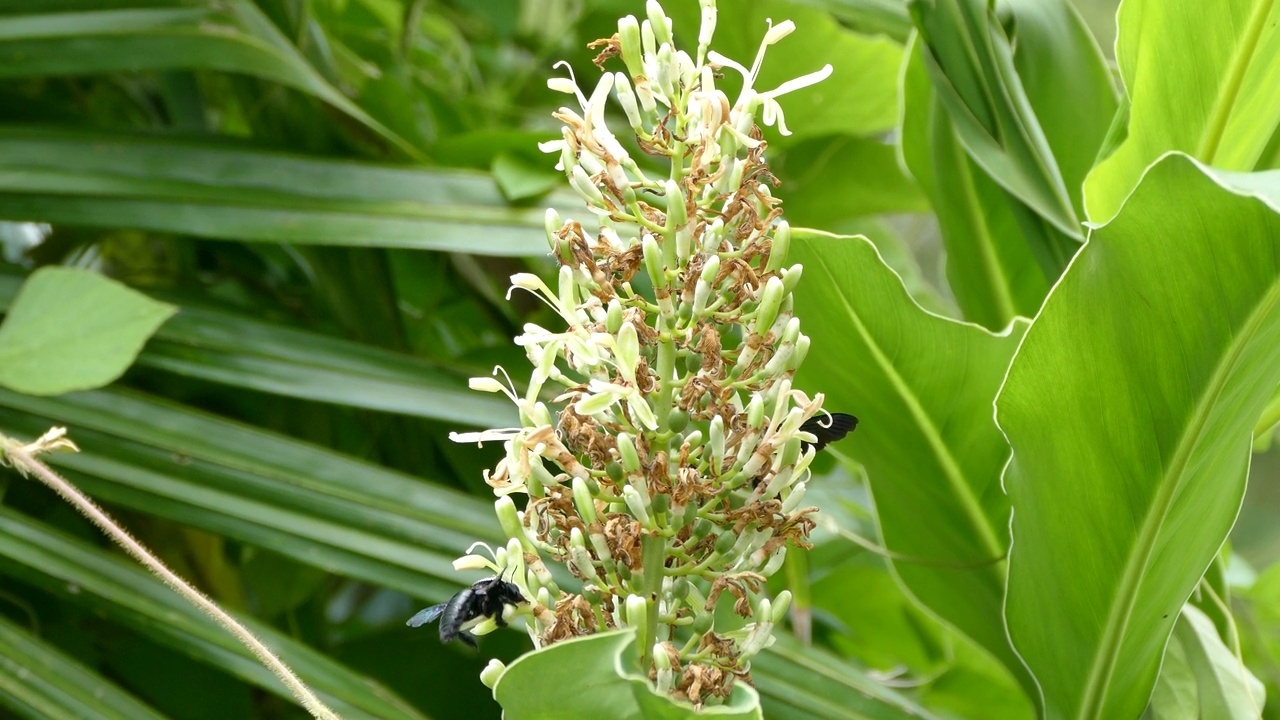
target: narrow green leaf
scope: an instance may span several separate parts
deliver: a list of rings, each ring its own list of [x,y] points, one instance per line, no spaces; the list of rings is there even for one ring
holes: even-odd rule
[[[488,175],[470,171],[385,166],[351,161],[322,160],[225,144],[41,128],[0,126],[0,217],[99,227],[120,227],[189,234],[206,238],[368,247],[399,247],[495,255],[528,256],[546,253],[543,209],[509,207]],[[561,195],[552,204],[577,205]]]
[[[102,720],[164,720],[164,716],[55,647],[34,637],[0,615],[0,705],[20,717],[38,720],[49,718],[94,718]]]
[[[216,310],[187,307],[153,338],[139,358],[140,365],[162,369],[183,375],[275,394],[429,418],[483,427],[509,427],[517,420],[514,406],[503,396],[471,391],[465,379],[418,358],[358,343],[255,320]]]
[[[177,310],[173,306],[156,301],[98,273],[74,268],[46,267],[31,275],[15,298],[0,329],[0,384],[29,394],[50,395],[102,386],[119,378],[132,363],[147,338]]]
[[[752,660],[752,675],[767,718],[777,720],[936,720],[937,716],[914,701],[876,682],[844,660],[822,649],[802,645],[789,635],[780,635],[774,645]]]
[[[792,257],[805,266],[805,276],[795,293],[795,308],[813,342],[797,381],[799,387],[827,394],[826,408],[859,416],[859,429],[838,449],[865,465],[885,544],[890,550],[913,560],[893,563],[895,572],[916,599],[998,659],[1031,693],[1034,687],[1009,645],[1001,618],[1009,506],[998,481],[1009,450],[991,417],[991,403],[1024,327],[1021,323],[1001,335],[926,313],[910,299],[899,278],[885,266],[874,247],[864,239],[806,236],[793,240]]]
[[[287,699],[293,696],[242,644],[201,612],[133,562],[35,522],[7,508],[0,508],[0,574],[19,578],[109,618],[157,642]],[[236,617],[344,717],[417,720],[423,716],[387,689],[267,625],[245,615]]]
[[[1092,223],[1105,223],[1116,214],[1149,165],[1166,152],[1182,151],[1205,163],[1230,170],[1254,170],[1266,157],[1269,143],[1280,125],[1280,62],[1280,5],[1272,0],[1226,0],[1214,4],[1211,12],[1194,0],[1126,0],[1119,6],[1116,57],[1130,105],[1127,138],[1091,172],[1085,184],[1087,213]]]
[[[452,567],[452,561],[476,540],[501,541],[491,506],[482,500],[320,448],[141,395],[116,391],[101,391],[44,399],[0,391],[6,434],[35,436],[54,424],[67,426],[82,453],[53,455],[48,459],[91,496],[109,503],[160,516],[278,552],[298,561],[428,599],[441,600],[453,594],[464,581]]]
[[[1112,72],[1102,52],[1075,5],[1067,0],[1009,0],[1013,18],[1014,67],[1061,175],[1064,186],[1078,218],[1084,217],[1083,184],[1096,159],[1117,111],[1118,102]]]
[[[38,77],[62,75],[87,75],[154,70],[212,70],[247,74],[284,85],[317,97],[352,117],[413,158],[422,152],[373,118],[325,80],[250,0],[139,0],[132,2],[95,3],[76,8],[30,7],[26,13],[6,15],[0,31],[0,77]]]
[[[1182,606],[1222,544],[1242,502],[1253,425],[1280,377],[1280,214],[1280,173],[1244,174],[1208,171],[1184,155],[1170,155],[1152,167],[1116,218],[1097,230],[1050,296],[1018,352],[997,402],[998,420],[1015,452],[1004,479],[1015,511],[1006,614],[1012,640],[1041,686],[1046,718],[1136,717],[1143,709],[1155,681],[1163,647]]]
[[[919,35],[926,65],[939,100],[955,124],[957,135],[970,156],[994,179],[1065,236],[1038,251],[1058,267],[1064,266],[1082,235],[1077,213],[1057,162],[1016,69],[1011,43],[995,15],[994,4],[986,0],[913,0],[908,4]]]
[[[1034,244],[1046,239],[1028,239],[1028,234],[1039,232],[1030,209],[997,183],[968,156],[958,140],[954,126],[932,90],[922,56],[913,35],[903,79],[903,113],[901,150],[904,162],[931,200],[945,247],[948,283],[966,319],[994,330],[1005,328],[1014,317],[1034,315],[1050,286],[1033,253]]]

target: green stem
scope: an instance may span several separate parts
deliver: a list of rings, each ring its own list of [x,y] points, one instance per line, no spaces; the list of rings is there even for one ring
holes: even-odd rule
[[[652,662],[651,651],[658,636],[659,604],[663,581],[666,556],[666,542],[663,537],[655,535],[646,535],[642,540],[642,579],[644,596],[648,599],[646,623],[650,637],[644,638],[640,648],[640,665],[642,672],[646,672]]]

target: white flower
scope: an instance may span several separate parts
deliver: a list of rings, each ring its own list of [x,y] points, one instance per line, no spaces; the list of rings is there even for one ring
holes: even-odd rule
[[[461,433],[455,432],[449,432],[449,439],[454,442],[461,443],[475,442],[482,447],[484,441],[507,441],[517,436],[523,432],[525,428],[497,428],[474,432]]]
[[[744,76],[744,85],[734,108],[735,113],[751,112],[757,101],[763,106],[762,121],[765,126],[776,125],[783,136],[791,134],[785,125],[782,109],[775,99],[782,95],[818,83],[830,76],[833,70],[831,65],[826,65],[820,70],[789,81],[770,91],[759,93],[754,88],[767,48],[795,30],[794,22],[787,20],[774,27],[769,20],[770,27],[762,41],[750,71],[735,61],[713,51],[708,54],[709,60],[718,65],[732,68]]]

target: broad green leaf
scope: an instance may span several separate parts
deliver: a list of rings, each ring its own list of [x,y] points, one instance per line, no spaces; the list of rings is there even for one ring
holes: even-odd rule
[[[901,43],[905,43],[912,29],[910,17],[907,12],[905,0],[792,0],[797,4],[822,8],[854,29],[870,35],[883,34]]]
[[[980,645],[1018,677],[1022,666],[1008,643],[1001,618],[1009,505],[998,480],[1009,450],[991,418],[991,404],[1024,326],[1016,323],[1003,335],[929,314],[911,300],[898,277],[886,267],[873,246],[866,239],[808,236],[793,240],[792,259],[804,265],[806,275],[794,294],[796,315],[802,318],[813,345],[797,378],[798,387],[827,394],[826,408],[859,416],[859,428],[838,450],[865,465],[886,548],[914,560],[894,563],[893,568],[910,593],[928,609]],[[1023,687],[1033,693],[1029,677],[1020,676]]]
[[[1254,423],[1280,378],[1280,265],[1280,173],[1246,174],[1208,171],[1184,155],[1170,155],[1152,167],[1115,219],[1092,232],[1090,241],[1049,297],[1020,348],[997,401],[998,421],[1014,450],[1004,481],[1015,510],[1006,612],[1011,639],[1041,687],[1045,718],[1137,717],[1151,692],[1166,640],[1183,605],[1220,548],[1241,504]]]
[[[5,434],[35,437],[52,425],[64,425],[83,452],[50,456],[49,461],[92,497],[116,505],[160,516],[278,552],[311,565],[427,599],[444,600],[468,580],[453,569],[451,562],[476,540],[501,541],[490,503],[317,447],[136,393],[101,391],[44,399],[0,391]]]
[[[28,394],[51,395],[103,386],[119,378],[132,363],[148,337],[177,310],[173,306],[156,301],[113,280],[92,271],[48,266],[33,273],[18,293],[0,327],[0,384]]]
[[[733,0],[731,22],[729,5],[722,6],[712,49],[749,67],[769,26],[766,20],[792,20],[797,28],[769,51],[753,88],[759,92],[772,90],[785,82],[821,69],[826,64],[833,65],[833,75],[822,83],[783,95],[778,101],[792,121],[787,124],[795,140],[836,134],[871,135],[891,130],[896,120],[896,78],[902,55],[902,45],[886,37],[861,35],[843,28],[826,12],[776,0]],[[672,17],[678,43],[688,43],[691,52],[696,41],[699,15],[697,3],[666,3]],[[734,99],[741,86],[741,76],[726,67],[724,80],[716,82]]]
[[[1065,265],[1082,233],[1076,211],[1059,166],[1015,66],[1011,41],[995,16],[994,4],[986,0],[913,0],[908,4],[920,39],[920,46],[939,101],[952,119],[959,140],[972,159],[995,180],[1060,232],[1060,237],[1048,235],[1048,246],[1034,248],[1049,277],[1056,277],[1054,270]]]
[[[1189,0],[1126,0],[1119,6],[1116,57],[1130,106],[1126,139],[1090,173],[1085,185],[1087,212],[1092,223],[1105,223],[1116,214],[1149,165],[1166,152],[1182,151],[1205,163],[1230,170],[1266,169],[1268,146],[1280,123],[1280,52],[1280,5],[1270,0],[1224,0],[1210,6]]]
[[[51,645],[36,638],[0,615],[0,705],[19,717],[39,720],[70,717],[109,720],[163,720],[163,716],[116,685]]]
[[[352,117],[413,158],[421,155],[420,151],[369,115],[329,83],[250,0],[115,0],[95,3],[77,3],[62,7],[29,4],[21,14],[11,6],[0,7],[4,24],[0,32],[0,78],[101,74],[158,70],[212,70],[247,74],[284,85],[317,97]]]
[[[7,508],[0,508],[0,574],[19,578],[102,615],[160,643],[282,697],[293,699],[286,688],[238,640],[131,560],[93,546],[38,523]],[[333,661],[313,649],[252,618],[236,616],[344,718],[415,719],[423,716],[387,689]],[[66,587],[74,587],[76,592],[66,593]]]
[[[901,150],[904,162],[930,199],[946,249],[948,283],[966,319],[991,329],[1002,329],[1016,316],[1033,316],[1050,286],[1031,249],[1038,240],[1027,237],[1047,229],[1036,224],[1032,211],[997,183],[970,158],[960,144],[953,125],[931,88],[917,40],[913,35],[903,76],[903,113]]]
[[[847,135],[837,135],[802,141],[788,148],[770,167],[781,182],[776,194],[783,200],[786,216],[793,225],[828,229],[835,223],[862,216],[896,213],[927,212],[928,204],[918,188],[899,166],[894,145]]]
[[[0,126],[0,217],[99,227],[118,227],[180,233],[209,238],[365,247],[399,247],[493,255],[532,256],[546,253],[543,209],[509,207],[488,175],[467,171],[387,166],[353,161],[321,160],[226,144],[31,127]],[[561,206],[576,204],[559,197]]]
[[[762,718],[757,692],[745,683],[737,683],[731,696],[724,705],[707,707],[700,712],[687,703],[682,703],[657,693],[635,667],[635,630],[623,630],[567,640],[524,655],[509,665],[494,687],[494,697],[502,706],[506,720],[594,720],[605,717],[620,720],[678,720],[705,716],[719,718]]]

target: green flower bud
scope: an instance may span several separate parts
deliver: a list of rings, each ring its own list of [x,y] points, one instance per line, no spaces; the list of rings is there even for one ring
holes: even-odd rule
[[[781,623],[785,617],[790,605],[792,601],[792,593],[788,590],[782,590],[774,600],[772,606],[772,611],[770,619],[775,625]],[[784,553],[785,555],[785,548],[783,548]]]
[[[611,565],[613,559],[608,544],[607,538],[600,532],[594,531],[589,534],[589,540],[597,558],[607,565]]]
[[[653,637],[652,633],[653,629],[648,627],[647,611],[648,607],[648,599],[641,595],[632,595],[626,596],[625,605],[625,620],[628,625],[637,629],[637,643],[648,643]]]
[[[575,477],[572,482],[572,491],[574,504],[582,521],[588,525],[598,522],[594,500],[587,488],[586,482],[581,478]]]
[[[785,546],[780,548],[769,558],[767,562],[761,570],[761,573],[767,577],[771,576],[779,570],[784,562],[787,548]]]
[[[559,232],[563,225],[559,213],[553,208],[548,208],[544,216],[544,230],[551,250],[556,252]]]
[[[582,577],[590,578],[595,576],[595,563],[587,549],[586,541],[579,527],[572,527],[570,534],[570,557]]]
[[[717,415],[709,422],[709,445],[711,450],[712,470],[713,475],[719,475],[723,464],[725,453],[725,439],[724,422],[722,416]]]
[[[690,316],[702,316],[707,308],[712,292],[711,286],[704,280],[700,279],[695,283],[695,291],[692,306],[690,309]]]
[[[644,127],[636,95],[626,77],[621,73],[616,73],[614,85],[618,101],[624,112],[632,129],[637,135],[644,136],[649,135]],[[624,63],[626,62],[624,55]]]
[[[646,7],[646,13],[653,30],[655,40],[660,44],[674,44],[671,21],[665,14],[660,4],[655,0],[648,0]]]
[[[778,314],[784,294],[784,283],[776,277],[770,277],[761,293],[759,307],[756,313],[754,331],[761,335],[766,335],[772,326]]]
[[[623,323],[617,332],[616,339],[616,349],[617,363],[619,370],[627,381],[632,383],[636,382],[635,370],[638,364],[640,356],[640,350],[638,337],[635,327],[630,323]]]
[[[799,368],[807,355],[810,345],[810,340],[807,336],[801,335],[797,340],[795,347],[791,355],[790,362],[788,369],[795,370]]]
[[[783,501],[781,509],[783,514],[789,514],[795,511],[799,507],[808,485],[804,480],[793,485],[789,493]]]
[[[623,309],[621,304],[616,298],[611,299],[607,307],[605,325],[608,332],[615,335],[623,325]]]
[[[501,528],[508,538],[519,541],[523,549],[531,552],[535,550],[534,545],[525,532],[516,507],[511,498],[505,495],[498,498],[495,502],[495,512],[499,520]]]
[[[645,527],[652,530],[654,526],[647,504],[634,487],[630,485],[627,485],[622,488],[622,496],[626,505],[633,516]]]
[[[620,42],[622,59],[631,78],[635,78],[643,75],[643,64],[641,56],[642,48],[640,23],[634,16],[629,15],[619,20],[618,27],[618,34]]]
[[[656,238],[650,234],[646,234],[642,242],[643,256],[646,270],[655,288],[664,289],[668,287],[669,283],[662,254],[662,250]]]
[[[788,269],[781,270],[778,277],[782,279],[784,294],[789,296],[793,292],[799,281],[803,273],[803,266],[797,264]]]
[[[752,398],[747,407],[748,426],[755,429],[761,429],[764,425],[764,406],[762,397],[756,393]]]
[[[706,262],[700,274],[700,279],[710,285],[714,284],[719,273],[721,262],[718,255],[712,255]]]
[[[630,435],[626,433],[619,433],[616,437],[616,443],[620,461],[624,469],[628,473],[635,473],[642,469],[641,463],[637,452]]]
[[[782,452],[777,455],[776,463],[778,467],[790,467],[798,460],[801,452],[801,443],[798,437],[790,437],[783,446]]]
[[[668,179],[664,184],[664,191],[667,202],[667,219],[666,228],[671,231],[684,227],[688,220],[684,197],[677,183]]]
[[[774,377],[786,371],[790,366],[795,351],[795,347],[794,343],[782,342],[778,347],[775,353],[763,367],[760,374],[767,377]]]
[[[505,664],[499,660],[495,659],[490,659],[487,665],[482,670],[479,676],[482,683],[487,687],[491,689],[495,688],[502,675],[506,670]]]
[[[782,268],[788,254],[791,240],[791,228],[787,221],[781,220],[775,228],[769,259],[766,268],[766,272],[776,272]]]
[[[582,165],[574,165],[569,176],[571,185],[588,204],[599,207],[604,205],[603,195]],[[581,157],[586,158],[592,157],[584,153]]]
[[[780,338],[782,343],[787,343],[794,344],[800,336],[800,322],[799,318],[793,317],[787,321]]]
[[[753,611],[753,616],[757,618],[757,622],[771,622],[772,614],[772,602],[766,597],[761,597],[754,606]]]

